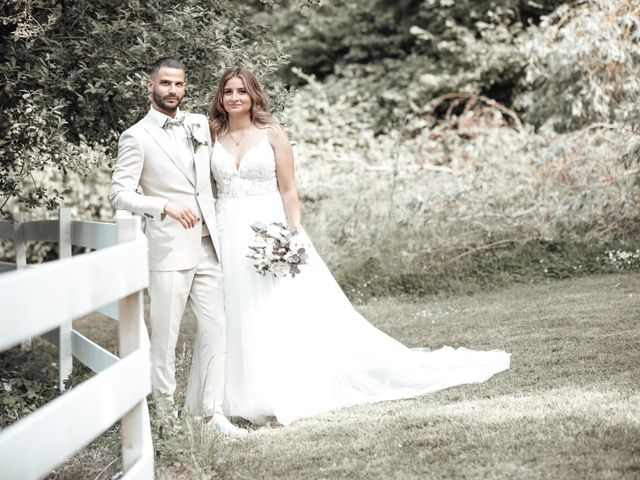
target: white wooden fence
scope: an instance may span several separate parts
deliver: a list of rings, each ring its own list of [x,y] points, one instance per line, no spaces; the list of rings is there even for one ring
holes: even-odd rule
[[[59,250],[59,258],[71,258],[72,246],[76,246],[100,249],[114,245],[118,242],[116,225],[112,223],[80,221],[72,221],[69,208],[62,208],[59,213],[59,219],[22,222],[23,216],[15,213],[13,222],[0,221],[0,239],[13,240],[16,253],[16,263],[0,262],[0,272],[17,269],[39,267],[39,264],[31,265],[27,264],[26,241],[58,242]],[[59,383],[60,391],[64,390],[64,383],[71,373],[73,357],[97,373],[116,362],[119,358],[94,343],[72,328],[70,320],[62,325],[40,336],[58,347]],[[96,309],[112,319],[118,320],[118,302]],[[31,338],[22,341],[23,347],[30,347]],[[118,212],[124,218],[129,214]]]
[[[153,478],[153,450],[146,397],[150,393],[149,356],[149,343],[143,319],[143,290],[148,284],[147,242],[141,232],[139,218],[118,216],[117,224],[71,221],[68,209],[61,209],[59,220],[27,222],[0,222],[0,238],[13,240],[16,247],[16,265],[1,264],[0,285],[0,351],[13,347],[34,336],[41,335],[59,346],[60,368],[60,386],[70,372],[73,356],[93,370],[96,375],[22,419],[0,431],[0,477],[4,480],[38,479],[67,459],[121,419],[124,479]],[[120,359],[72,329],[71,320],[98,310],[119,320]],[[60,259],[27,269],[25,242],[30,240],[56,241],[60,246]],[[90,247],[98,250],[86,254],[71,256],[71,245]]]

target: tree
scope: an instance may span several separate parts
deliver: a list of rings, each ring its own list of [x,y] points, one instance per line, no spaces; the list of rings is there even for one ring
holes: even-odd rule
[[[579,2],[573,5],[566,5],[544,18],[542,23],[532,30],[530,39],[523,46],[528,62],[517,103],[528,121],[538,126],[545,125],[558,131],[576,130],[597,122],[612,123],[640,128],[640,14],[640,4],[634,0],[600,0],[591,2]]]
[[[379,133],[404,123],[409,115],[424,115],[426,104],[435,97],[453,92],[464,92],[488,97],[510,108],[528,60],[520,45],[521,38],[525,37],[529,28],[568,0],[545,0],[534,2],[527,0],[364,0],[356,2],[349,0],[337,0],[324,3],[308,17],[288,11],[280,15],[277,30],[291,55],[291,65],[333,86],[336,101],[352,101],[354,108],[360,109],[364,101],[371,105],[364,118],[374,123]],[[296,69],[291,67],[280,72],[284,79],[294,84],[305,84],[303,77],[295,75]],[[442,114],[447,111],[448,104],[442,104]]]
[[[148,103],[144,82],[148,67],[157,57],[170,55],[180,58],[187,66],[188,95],[184,107],[204,113],[222,69],[239,63],[252,69],[263,79],[268,79],[286,59],[282,49],[269,33],[268,27],[254,23],[243,7],[229,0],[187,0],[180,2],[164,0],[16,0],[0,6],[0,46],[2,53],[0,73],[4,80],[0,105],[4,114],[0,124],[0,212],[5,213],[14,206],[55,208],[65,193],[56,186],[36,182],[32,172],[55,167],[63,171],[86,173],[96,166],[108,163],[115,155],[118,135],[146,111]],[[267,83],[273,110],[281,110],[287,93],[278,82],[270,79]]]
[[[499,24],[506,26],[527,26],[531,23],[538,23],[542,15],[549,13],[567,0],[544,0],[535,2],[523,0],[395,0],[367,0],[355,2],[351,0],[335,0],[330,2],[325,2],[310,15],[300,15],[293,8],[282,13],[279,24],[280,33],[291,39],[287,47],[291,49],[291,65],[322,79],[349,64],[367,64],[385,59],[403,59],[412,54],[428,56],[432,62],[445,55],[453,67],[457,59],[448,57],[450,53],[443,42],[460,43],[460,35],[468,32],[479,40],[488,27]],[[415,27],[431,36],[433,42],[418,41],[411,27]]]

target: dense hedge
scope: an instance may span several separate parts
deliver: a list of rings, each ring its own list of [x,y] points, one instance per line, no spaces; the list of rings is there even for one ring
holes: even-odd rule
[[[17,204],[30,208],[45,205],[51,209],[57,206],[60,188],[46,181],[37,181],[30,173],[55,166],[64,172],[89,173],[94,167],[103,166],[114,156],[118,134],[134,122],[149,106],[144,81],[149,66],[157,57],[171,55],[181,58],[188,68],[188,97],[184,108],[203,111],[210,98],[218,76],[225,67],[239,63],[249,66],[266,78],[284,62],[286,56],[265,27],[253,22],[245,9],[230,1],[189,0],[178,2],[163,0],[78,0],[71,2],[52,0],[18,0],[3,3],[0,9],[0,74],[3,79],[0,107],[4,113],[0,125],[0,213]],[[287,96],[278,83],[271,80],[271,99],[277,111]]]

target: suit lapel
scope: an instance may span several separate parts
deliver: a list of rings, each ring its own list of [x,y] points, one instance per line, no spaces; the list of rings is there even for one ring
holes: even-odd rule
[[[194,142],[190,142],[191,151],[193,155],[194,167],[196,178],[196,185],[198,185],[200,179],[210,176],[209,157],[210,146],[208,144],[204,145],[195,145]],[[208,128],[208,126],[202,126],[198,121],[189,121],[189,114],[184,121],[193,128],[193,125],[198,124],[202,128]]]
[[[194,177],[194,172],[187,169],[179,158],[175,144],[171,138],[163,128],[159,127],[148,114],[143,120],[143,127],[160,147],[185,177],[195,186],[197,181]]]
[[[196,178],[197,181],[209,175],[209,168],[208,164],[209,160],[209,156],[206,154],[210,151],[208,145],[202,145],[198,146],[192,145],[193,157],[194,162]]]

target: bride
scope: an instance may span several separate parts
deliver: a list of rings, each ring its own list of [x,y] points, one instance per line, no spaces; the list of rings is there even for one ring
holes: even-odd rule
[[[214,142],[211,160],[211,167],[218,192],[216,211],[222,251],[227,329],[226,385],[223,409],[226,415],[245,418],[257,424],[273,416],[282,424],[345,406],[417,396],[457,385],[484,381],[509,367],[510,354],[498,350],[482,352],[444,347],[435,351],[408,348],[368,323],[350,304],[301,227],[300,204],[294,180],[294,158],[287,134],[269,117],[264,93],[255,76],[245,68],[231,68],[223,74],[213,100],[209,115]],[[307,263],[301,267],[302,273],[294,278],[257,275],[247,255],[255,234],[250,226],[258,221],[263,223],[280,222],[300,232],[304,237],[308,253]],[[194,375],[189,382],[186,408],[190,410],[200,402]]]

